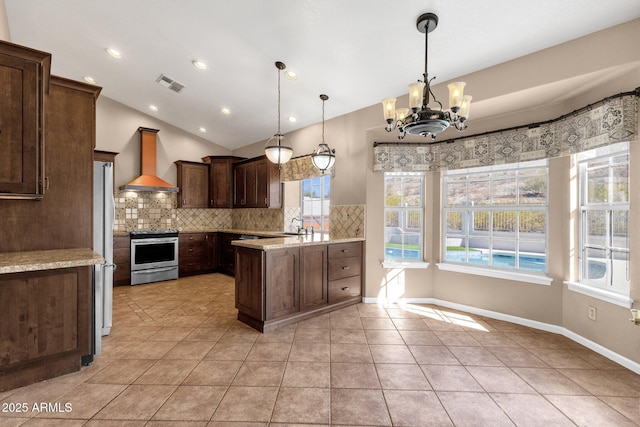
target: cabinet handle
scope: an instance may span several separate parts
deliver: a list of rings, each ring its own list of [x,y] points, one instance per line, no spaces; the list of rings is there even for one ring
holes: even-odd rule
[[[347,270],[351,267],[347,266],[343,266],[342,268],[343,270]]]
[[[348,249],[344,249],[340,251],[343,253],[347,253],[348,251]]]
[[[341,290],[346,291],[350,288],[348,287],[342,287]]]

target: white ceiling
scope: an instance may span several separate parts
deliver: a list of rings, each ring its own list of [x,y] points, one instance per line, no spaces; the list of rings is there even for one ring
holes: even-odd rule
[[[268,138],[277,131],[277,71],[273,62],[282,61],[300,77],[293,82],[282,77],[281,126],[283,133],[320,122],[322,106],[319,95],[326,92],[330,98],[325,105],[327,119],[378,103],[383,97],[404,95],[407,83],[420,79],[424,68],[424,35],[415,30],[416,17],[427,11],[439,15],[438,29],[429,34],[429,75],[442,82],[640,17],[640,0],[399,0],[218,0],[5,0],[12,42],[52,53],[52,74],[78,80],[91,75],[103,89],[101,94],[231,150]],[[179,95],[155,83],[161,73],[187,86]],[[105,52],[110,46],[121,50],[122,58],[116,61]],[[206,72],[195,68],[191,62],[197,59],[209,64]],[[228,117],[219,112],[224,105],[233,112]],[[285,118],[295,114],[298,123],[291,124]],[[154,113],[147,108],[151,103],[160,109]],[[207,128],[206,134],[198,131],[200,126]]]

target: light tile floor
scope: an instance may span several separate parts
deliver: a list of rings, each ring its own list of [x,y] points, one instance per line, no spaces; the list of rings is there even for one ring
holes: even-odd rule
[[[282,426],[286,425],[431,426],[507,426],[629,426],[640,420],[640,376],[565,338],[513,324],[433,306],[384,307],[367,304],[356,305],[263,335],[235,320],[233,279],[218,273],[155,284],[115,288],[114,323],[111,335],[105,338],[103,353],[96,357],[95,364],[76,373],[0,394],[0,426],[177,426]],[[34,403],[71,404],[71,411],[33,411]],[[17,404],[27,403],[27,412],[16,412]]]

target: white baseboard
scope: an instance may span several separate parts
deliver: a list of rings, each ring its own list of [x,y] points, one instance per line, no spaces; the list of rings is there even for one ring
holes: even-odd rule
[[[363,298],[363,303],[382,304],[431,304],[466,312],[512,323],[532,328],[562,335],[590,349],[640,375],[640,364],[617,353],[572,331],[560,326],[541,322],[506,314],[492,311],[433,298],[401,298],[393,301],[377,298]]]

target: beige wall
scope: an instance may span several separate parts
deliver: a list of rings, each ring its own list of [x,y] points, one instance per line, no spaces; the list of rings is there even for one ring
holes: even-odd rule
[[[140,133],[136,130],[140,127],[159,129],[157,137],[157,176],[175,185],[177,180],[176,167],[173,162],[177,160],[201,161],[202,157],[209,155],[231,155],[230,150],[212,143],[138,111],[105,97],[98,97],[96,116],[96,149],[115,152],[119,153],[115,161],[116,187],[123,185],[140,175]]]
[[[567,290],[563,282],[573,277],[572,250],[576,244],[569,239],[575,235],[567,226],[572,215],[571,202],[570,158],[550,160],[550,181],[549,274],[553,280],[550,287],[438,270],[436,266],[440,256],[440,174],[430,173],[426,176],[425,253],[430,265],[429,269],[395,270],[382,268],[383,248],[383,175],[372,171],[372,144],[376,141],[394,141],[396,136],[383,131],[380,105],[375,105],[328,121],[325,126],[325,140],[337,152],[336,171],[332,183],[331,205],[365,204],[366,208],[366,298],[433,298],[556,325],[640,363],[640,328],[629,323],[629,310]],[[640,39],[640,20],[637,20],[459,78],[467,82],[467,88],[474,98],[467,135],[554,118],[607,96],[640,87],[640,50],[619,48]],[[229,151],[102,97],[98,103],[98,148],[123,153],[117,159],[118,185],[137,175],[139,154],[137,126],[160,128],[158,168],[161,177],[175,183],[174,159],[197,160],[208,154],[229,154]],[[321,130],[319,124],[286,135],[293,147],[296,156],[313,152],[320,139]],[[631,233],[631,296],[640,302],[640,283],[638,279],[640,260],[640,232],[636,226]],[[252,157],[263,154],[264,140],[233,151],[234,155]],[[640,224],[640,190],[632,193],[631,223]],[[446,81],[434,88],[438,98],[446,101]],[[596,306],[599,318],[594,322],[587,319],[587,306]],[[632,145],[631,164],[640,163],[640,147]],[[632,169],[631,183],[640,182],[640,169]],[[455,131],[448,131],[438,139],[459,136]],[[407,104],[404,94],[397,104]],[[330,112],[330,101],[325,108]]]
[[[11,38],[9,28],[8,21],[5,4],[5,0],[0,0],[0,40],[7,41],[11,42]]]

